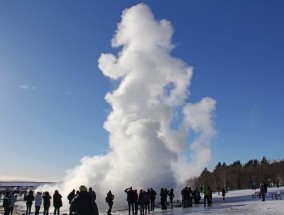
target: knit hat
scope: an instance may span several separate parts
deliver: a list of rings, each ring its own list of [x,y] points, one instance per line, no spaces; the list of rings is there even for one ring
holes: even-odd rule
[[[82,192],[87,192],[87,188],[83,185],[82,184],[79,188],[79,191]]]

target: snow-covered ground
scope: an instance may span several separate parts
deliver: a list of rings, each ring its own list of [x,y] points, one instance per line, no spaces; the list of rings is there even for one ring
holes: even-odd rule
[[[222,196],[217,193],[213,193],[213,205],[209,207],[204,207],[203,204],[195,205],[191,208],[185,208],[177,207],[173,209],[163,210],[163,211],[158,208],[153,212],[149,214],[162,215],[166,215],[191,214],[196,215],[205,214],[218,215],[222,214],[239,215],[249,215],[253,214],[260,215],[277,215],[284,214],[284,200],[275,200],[272,199],[272,195],[278,190],[280,190],[282,194],[281,197],[284,199],[284,187],[278,188],[269,188],[267,196],[266,201],[262,202],[261,198],[253,198],[252,195],[256,192],[252,190],[247,190],[229,191],[226,195],[225,200],[222,200]],[[17,201],[17,206],[14,213],[15,215],[24,213],[24,205],[22,201]],[[129,211],[113,211],[113,215],[127,215]],[[103,209],[99,214],[104,214],[108,209]],[[49,214],[53,214],[53,207],[51,207],[49,213]],[[1,208],[0,214],[3,214],[3,208]],[[62,211],[61,214],[68,213],[67,211]]]
[[[263,202],[261,198],[253,198],[252,195],[256,191],[250,190],[229,191],[226,195],[225,201],[221,198],[223,197],[217,193],[213,193],[213,205],[210,207],[204,207],[203,204],[195,205],[191,208],[182,208],[180,207],[161,211],[163,210],[158,209],[150,214],[158,214],[167,215],[176,214],[174,215],[183,214],[191,214],[195,215],[206,214],[218,215],[222,214],[239,215],[253,215],[251,214],[260,215],[284,215],[284,200],[272,200],[272,195],[276,192],[277,188],[269,188],[267,196],[266,201]],[[284,187],[278,189],[283,194],[280,196],[284,199]],[[114,214],[121,214],[125,215],[129,213],[127,212],[118,212]]]

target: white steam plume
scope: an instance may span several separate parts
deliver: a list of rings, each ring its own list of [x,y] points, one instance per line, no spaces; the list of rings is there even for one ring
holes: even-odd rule
[[[170,55],[171,50],[175,47],[171,42],[173,31],[170,21],[165,20],[157,21],[146,4],[139,4],[123,11],[122,17],[112,41],[112,46],[122,48],[117,57],[112,54],[102,54],[99,60],[99,67],[104,75],[119,82],[118,89],[106,95],[106,101],[111,105],[112,109],[103,127],[110,133],[109,142],[110,152],[106,155],[83,158],[80,164],[68,173],[61,186],[62,191],[65,196],[73,189],[77,189],[81,184],[94,188],[98,196],[98,201],[102,201],[108,190],[112,190],[115,196],[115,203],[119,198],[125,201],[124,189],[130,186],[137,188],[150,188],[173,187],[191,177],[200,173],[210,159],[210,141],[215,133],[212,120],[216,102],[210,98],[204,98],[198,103],[193,104],[185,103],[189,95],[189,88],[192,75],[192,68],[188,66],[181,60]],[[194,132],[195,139],[190,148],[188,141],[189,132]],[[186,151],[191,151],[193,158],[187,159],[185,155]]]

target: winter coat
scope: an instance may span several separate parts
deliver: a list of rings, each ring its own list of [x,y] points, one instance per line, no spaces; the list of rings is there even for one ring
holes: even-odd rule
[[[210,191],[208,187],[207,186],[203,186],[202,191],[202,192],[205,196],[209,196],[210,195]]]
[[[10,206],[8,207],[13,208],[15,205],[16,200],[17,202],[17,195],[12,195],[10,201]]]
[[[126,189],[125,190],[126,194],[127,192],[127,201],[130,203],[134,203],[135,201],[135,194],[133,190],[131,189],[133,188],[128,188]]]
[[[74,197],[74,198],[71,202],[70,207],[70,209],[73,213],[74,211],[76,215],[98,215],[98,209],[96,204],[91,198],[88,193],[89,192],[81,191],[78,195]]]
[[[34,199],[34,195],[31,193],[30,193],[25,197],[26,205],[32,206],[31,205],[33,204]]]
[[[152,201],[155,200],[157,194],[155,190],[151,189],[151,199]]]
[[[139,193],[138,202],[138,203],[142,205],[145,204],[146,196],[145,197],[145,192],[143,191]]]
[[[50,206],[50,202],[51,196],[50,195],[46,195],[46,194],[42,197],[43,201],[43,204],[44,208],[49,208]]]
[[[54,208],[58,208],[62,207],[62,198],[61,194],[57,193],[56,192],[53,196],[53,204]]]
[[[36,194],[35,199],[35,206],[39,206],[40,207],[42,203],[42,198],[41,194]]]
[[[222,190],[222,196],[225,196],[226,195],[226,191],[224,187]]]
[[[110,192],[108,192],[106,198],[106,202],[110,205],[114,204],[113,203],[114,195]]]
[[[3,207],[5,208],[9,208],[10,207],[10,203],[11,199],[10,195],[5,195],[3,201]]]
[[[92,198],[94,202],[96,199],[96,195],[95,191],[92,190],[88,192],[88,193],[91,198],[91,200]]]
[[[69,204],[70,204],[72,200],[75,196],[76,194],[75,195],[75,190],[74,190],[68,194],[67,199],[69,200]]]

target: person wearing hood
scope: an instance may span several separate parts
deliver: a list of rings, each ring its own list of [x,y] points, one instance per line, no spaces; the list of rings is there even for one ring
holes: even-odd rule
[[[88,192],[86,187],[83,185],[82,184],[79,188],[79,192],[80,191],[73,199],[70,204],[70,210],[76,214],[77,215],[98,215],[98,209],[97,205],[90,196]]]

